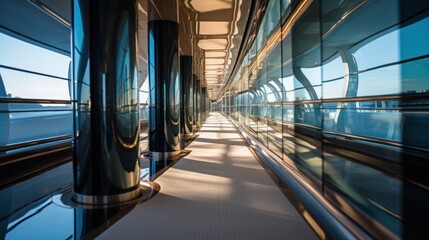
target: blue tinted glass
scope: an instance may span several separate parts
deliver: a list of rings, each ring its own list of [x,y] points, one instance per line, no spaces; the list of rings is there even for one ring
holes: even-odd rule
[[[69,65],[71,60],[69,56],[63,55],[34,45],[1,33],[0,34],[0,65],[8,66],[25,70],[37,72],[64,78],[68,78]]]
[[[359,70],[363,70],[379,66],[425,55],[429,54],[429,35],[427,30],[429,27],[429,18],[425,18],[417,22],[401,29],[396,29],[369,42],[364,42],[357,45],[353,48],[354,54]]]
[[[323,97],[324,99],[335,98],[340,98],[345,96],[344,87],[344,78],[341,78],[336,80],[325,82],[324,82],[322,87],[323,89]]]
[[[340,57],[338,56],[331,58],[330,61],[324,62],[324,63],[322,67],[323,71],[323,81],[334,79],[341,77],[343,77],[345,74],[344,69],[345,67]]]
[[[304,74],[307,78],[312,86],[316,86],[321,84],[321,67],[319,66],[311,68],[303,68],[301,69]],[[320,96],[320,93],[317,94]]]
[[[69,81],[50,77],[43,76],[35,74],[12,70],[0,68],[0,73],[2,77],[8,97],[15,98],[49,99],[67,100],[71,100],[71,95],[69,87]]]
[[[399,42],[399,31],[394,31],[390,33],[382,36],[368,43],[364,42],[354,47],[354,56],[356,60],[359,70],[364,70],[386,64],[395,62],[400,61]]]
[[[256,32],[256,39],[234,80],[241,83],[230,87],[235,104],[240,106],[240,115],[248,115],[248,119],[238,118],[247,130],[274,153],[282,152],[283,160],[319,186],[323,186],[324,196],[356,222],[364,227],[373,219],[375,228],[387,230],[400,237],[405,217],[402,212],[404,194],[402,193],[403,177],[416,182],[418,186],[427,186],[427,179],[423,176],[426,169],[429,128],[427,92],[429,94],[429,31],[428,4],[423,1],[416,1],[412,3],[397,1],[358,0],[354,1],[332,0],[313,1],[300,15],[286,15],[290,0],[268,1],[264,18]],[[283,23],[280,40],[271,38],[277,30],[277,8],[280,4]],[[295,6],[300,6],[301,2],[297,1]]]
[[[35,112],[14,112],[9,114],[9,122],[10,126],[9,131],[9,144],[51,137],[62,135],[67,135],[72,133],[72,111],[44,111],[39,112],[33,111]],[[8,113],[0,113],[1,116]]]
[[[380,68],[359,74],[358,77],[359,84],[358,89],[357,96],[369,96],[402,93],[401,82],[401,76],[400,74],[401,68],[400,64],[391,66]]]
[[[324,154],[325,160],[324,172],[326,185],[337,192],[344,197],[355,206],[370,214],[372,218],[382,223],[397,234],[401,233],[400,221],[402,201],[402,182],[382,174],[375,170],[360,164],[355,163],[343,158],[330,154]]]
[[[70,101],[72,91],[69,76],[70,57],[47,49],[43,48],[41,44],[37,46],[28,42],[0,33],[0,55],[1,97],[12,98],[21,102],[17,103],[4,103],[0,104],[0,121],[1,125],[0,132],[1,136],[0,141],[1,146],[72,134],[72,113],[71,104],[67,104],[63,102],[55,102],[47,104],[28,103],[29,99],[63,100]]]
[[[381,110],[377,110],[377,106],[385,106],[385,102],[362,102],[357,104],[357,109],[351,109],[347,108],[347,104],[343,107],[339,108],[334,104],[324,104],[324,129],[327,131],[335,131],[355,135],[389,140],[394,141],[400,141],[402,136],[402,114],[397,110],[389,110],[385,109]]]
[[[429,29],[429,17],[427,17],[413,24],[407,26],[401,29],[400,30],[400,50],[401,60],[413,58],[420,56],[423,56],[429,54],[429,32],[426,30]]]

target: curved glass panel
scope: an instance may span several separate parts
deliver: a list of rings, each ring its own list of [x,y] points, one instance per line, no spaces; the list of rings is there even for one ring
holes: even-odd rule
[[[238,117],[234,116],[249,132],[292,167],[300,172],[336,206],[376,238],[383,238],[380,232],[386,231],[400,237],[416,238],[415,231],[426,234],[425,227],[411,216],[417,216],[425,220],[429,209],[422,199],[429,199],[429,179],[427,175],[429,168],[429,144],[426,138],[429,134],[429,96],[429,3],[425,1],[364,1],[322,0],[306,5],[307,1],[298,1],[291,5],[289,0],[269,1],[265,15],[256,33],[256,38],[240,67],[240,71],[234,78],[237,83],[229,89],[234,105],[239,106]],[[300,4],[304,4],[303,11],[295,15],[290,6],[300,9]],[[276,25],[281,17],[283,26]],[[277,8],[281,9],[279,17]]]
[[[0,65],[2,65],[16,68],[29,71],[46,74],[67,79],[69,74],[68,69],[70,62],[70,57],[35,45],[28,42],[23,41],[0,32]]]
[[[58,53],[36,45],[17,38],[0,33],[0,97],[4,99],[5,103],[0,103],[0,147],[7,145],[72,134],[72,128],[73,124],[72,115],[72,105],[67,103],[72,99],[69,76],[70,57]],[[49,103],[37,103],[38,99],[52,101]],[[8,99],[13,102],[8,103]],[[5,154],[0,152],[0,155]]]

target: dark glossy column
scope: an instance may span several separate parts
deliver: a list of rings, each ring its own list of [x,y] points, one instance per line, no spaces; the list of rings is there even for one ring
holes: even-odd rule
[[[186,147],[185,146],[186,138],[192,135],[192,125],[190,125],[188,115],[188,110],[190,106],[189,97],[191,89],[192,79],[192,56],[183,55],[185,56],[180,56],[180,73],[181,93],[180,98],[181,96],[180,109],[180,130],[182,142],[182,148]]]
[[[202,119],[202,123],[204,123],[206,121],[207,117],[207,112],[206,97],[207,87],[202,87],[201,90],[201,103],[202,109],[201,111],[203,115]]]
[[[204,99],[204,89],[201,85],[200,96],[200,100],[199,98],[200,103],[200,107],[201,125],[202,126],[204,122],[204,103],[203,105]]]
[[[188,91],[186,96],[187,98],[187,107],[186,112],[187,110],[186,120],[187,128],[189,129],[190,133],[190,134],[194,134],[193,129],[194,131],[194,103],[193,99],[194,89],[194,76],[196,76],[192,74],[189,80]]]
[[[205,86],[202,90],[203,96],[202,101],[203,107],[204,123],[207,117],[207,112],[206,97],[206,88]]]
[[[211,101],[210,101],[208,89],[206,87],[206,107],[207,105],[206,110],[206,116],[208,119],[209,115],[210,111],[211,111]]]
[[[148,22],[148,32],[149,38],[148,42],[149,78],[149,94],[150,98],[149,111],[149,149],[152,160],[161,160],[170,158],[180,154],[179,138],[180,122],[180,94],[178,46],[178,23],[170,20],[152,20]]]
[[[195,103],[196,107],[195,109],[196,129],[199,130],[201,126],[201,106],[200,102],[201,92],[201,81],[200,81],[197,76],[195,90]]]
[[[197,130],[197,106],[196,99],[197,77],[195,74],[193,74],[192,79],[193,84],[192,85],[192,94],[190,97],[190,98],[192,102],[192,114],[193,134],[194,132],[194,135]]]
[[[135,0],[73,0],[74,11],[73,26],[73,74],[76,82],[75,97],[77,102],[75,106],[75,120],[74,173],[74,200],[81,203],[92,204],[105,204],[126,201],[140,196],[140,176],[138,140],[139,130],[137,72],[137,44],[136,40],[137,22],[137,5]]]

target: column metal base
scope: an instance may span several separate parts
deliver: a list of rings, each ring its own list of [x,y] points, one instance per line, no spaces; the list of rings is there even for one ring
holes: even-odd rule
[[[140,188],[138,188],[132,191],[120,194],[102,196],[88,195],[84,195],[76,193],[73,193],[73,201],[80,204],[91,205],[108,205],[120,203],[130,201],[140,197],[141,193],[141,192]]]
[[[195,125],[194,126],[194,132],[198,132],[201,128],[201,125],[199,124]]]
[[[110,202],[106,204],[94,204],[77,202],[76,197],[77,195],[81,196],[85,196],[85,200],[86,199],[93,196],[88,196],[77,194],[73,191],[71,189],[61,194],[56,195],[53,197],[53,201],[56,205],[67,208],[92,209],[101,209],[114,208],[120,206],[128,206],[138,204],[151,198],[155,196],[160,190],[161,186],[155,182],[144,180],[146,181],[141,180],[138,189],[137,189],[125,194],[131,196],[131,193],[137,196],[129,200],[125,201],[123,196],[121,202]],[[103,199],[103,196],[94,196],[98,199]],[[112,195],[117,197],[118,199],[118,195],[123,195],[122,193],[117,195]],[[92,202],[95,203],[97,200]],[[108,198],[112,196],[107,196]],[[97,202],[100,203],[100,200]]]
[[[180,136],[180,140],[181,148],[183,151],[188,145],[191,141],[192,140],[196,138],[196,135],[193,133],[189,133],[185,134],[181,134]]]
[[[180,134],[180,138],[185,139],[193,138],[191,137],[195,134],[193,133],[188,133],[186,134]]]
[[[179,156],[181,152],[181,150],[175,150],[177,151],[167,152],[156,152],[150,151],[149,154],[149,158],[154,161],[170,160],[174,158],[175,157]]]

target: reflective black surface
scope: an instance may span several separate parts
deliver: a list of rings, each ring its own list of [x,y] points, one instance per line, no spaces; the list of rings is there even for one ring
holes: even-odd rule
[[[139,131],[138,112],[138,95],[136,66],[137,60],[136,28],[137,18],[136,11],[137,5],[135,0],[74,0],[73,27],[73,72],[76,83],[75,98],[77,100],[75,118],[74,183],[74,192],[83,195],[111,195],[124,193],[137,189],[139,185],[140,175],[138,156],[138,135]]]
[[[77,208],[73,210],[74,214],[74,230],[73,239],[90,239],[98,235],[104,230],[111,225],[108,220],[113,218],[120,213],[124,211],[127,213],[134,207],[132,206],[124,206],[120,207],[103,209],[89,209]]]
[[[193,116],[189,117],[190,109],[192,109],[190,98],[189,98],[192,92],[191,85],[192,87],[192,56],[188,56],[184,55],[185,56],[180,56],[180,73],[181,79],[180,77],[181,83],[181,105],[180,103],[181,108],[180,110],[181,134],[187,135],[192,133],[192,117]]]
[[[142,197],[124,204],[112,206],[107,208],[88,205],[80,205],[72,202],[72,164],[68,163],[10,187],[6,188],[0,190],[0,203],[2,207],[0,209],[0,239],[93,239],[130,211],[137,205],[156,195],[159,190],[159,186],[155,183],[144,182]],[[140,169],[143,182],[149,178],[149,168]],[[152,190],[147,189],[148,185],[152,186]]]
[[[180,108],[180,94],[178,52],[178,23],[172,21],[160,20],[148,21],[148,38],[149,90],[149,152],[171,152],[180,150],[179,142]]]
[[[187,110],[187,115],[186,122],[187,126],[190,131],[190,133],[193,133],[194,119],[194,105],[195,105],[193,100],[194,88],[194,80],[195,76],[193,73],[190,77],[186,95],[188,104]]]
[[[201,94],[202,94],[201,97],[201,104],[202,122],[204,123],[207,117],[207,110],[206,106],[207,98],[207,87],[202,87]]]
[[[194,96],[195,100],[194,102],[195,106],[195,119],[197,131],[201,126],[201,104],[200,100],[201,94],[201,81],[200,81],[197,76],[195,83],[195,92]]]
[[[256,41],[248,41],[249,51],[242,51],[246,55],[234,78],[234,82],[226,91],[218,103],[224,113],[234,119],[263,145],[282,159],[282,163],[294,169],[307,179],[305,186],[311,186],[335,207],[376,239],[428,239],[427,225],[429,185],[428,170],[428,93],[429,35],[427,29],[429,21],[429,3],[425,1],[330,0],[314,1],[291,1],[278,0],[268,1],[262,21],[253,35]],[[276,173],[278,178],[289,177],[287,173]]]
[[[150,161],[149,164],[149,175],[151,180],[154,180],[164,172],[178,160],[174,161],[169,159],[162,159],[164,160],[156,161]]]
[[[197,132],[196,131],[197,117],[197,104],[196,100],[197,82],[197,77],[194,73],[192,76],[192,93],[190,97],[192,104],[192,115],[193,133]]]

